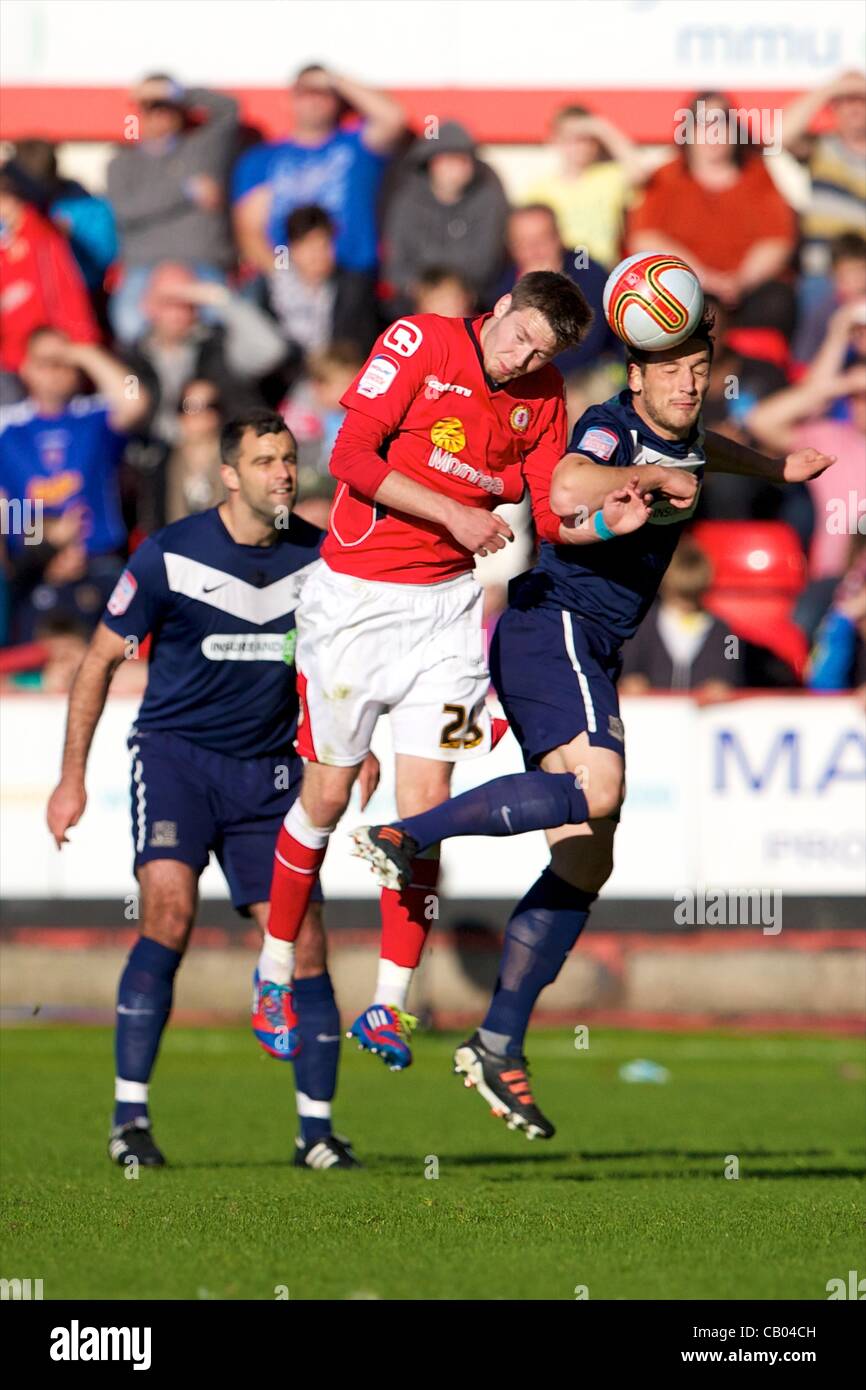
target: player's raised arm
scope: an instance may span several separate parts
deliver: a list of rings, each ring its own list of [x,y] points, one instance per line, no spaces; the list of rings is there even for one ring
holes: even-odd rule
[[[78,823],[86,807],[85,772],[92,740],[102,712],[113,675],[125,655],[125,639],[100,622],[93,636],[74,680],[69,696],[67,722],[60,781],[52,794],[47,807],[47,824],[59,849],[67,840],[67,830]]]
[[[611,468],[579,453],[571,453],[564,456],[554,471],[550,489],[550,508],[558,517],[569,518],[587,511],[591,513],[601,509],[612,489]],[[686,509],[692,505],[697,486],[696,477],[688,471],[647,463],[639,467],[626,467],[621,470],[621,486],[640,490],[642,494],[655,493],[665,496],[675,508]]]
[[[806,482],[822,473],[835,462],[835,457],[811,448],[797,450],[780,457],[770,457],[718,434],[708,431],[705,436],[706,470],[711,473],[725,473],[758,478],[775,483]]]

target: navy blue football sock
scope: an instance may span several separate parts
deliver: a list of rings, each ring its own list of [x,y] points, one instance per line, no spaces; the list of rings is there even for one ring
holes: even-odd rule
[[[294,979],[294,1005],[298,1020],[300,1050],[294,1062],[296,1088],[301,1137],[306,1144],[332,1133],[331,1103],[336,1090],[340,1040],[340,1022],[330,975],[326,972],[318,976]]]
[[[116,1074],[114,1124],[119,1125],[148,1116],[147,1086],[156,1060],[162,1034],[171,1012],[174,978],[183,955],[147,937],[139,937],[129,956],[118,988],[115,1037]]]
[[[577,784],[573,774],[531,771],[502,776],[442,803],[431,810],[399,821],[398,825],[416,841],[421,851],[447,838],[466,835],[501,836],[519,834],[529,831],[585,822],[589,818],[586,796]]]
[[[500,1055],[522,1055],[524,1039],[534,1005],[542,990],[555,979],[584,926],[596,896],[571,886],[547,868],[517,906],[507,926],[495,992],[479,1034],[484,1045]]]

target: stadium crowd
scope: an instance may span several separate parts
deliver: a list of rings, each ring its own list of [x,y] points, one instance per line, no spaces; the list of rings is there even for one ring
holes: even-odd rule
[[[625,386],[624,352],[600,310],[605,277],[620,257],[643,249],[679,253],[698,271],[715,316],[716,352],[704,419],[712,428],[777,455],[809,443],[838,457],[835,467],[808,485],[782,488],[721,476],[665,580],[658,604],[627,652],[623,690],[696,689],[715,699],[741,686],[807,686],[834,691],[866,684],[866,76],[851,72],[795,101],[784,113],[781,144],[803,167],[808,192],[798,212],[782,194],[760,145],[728,138],[646,149],[580,104],[561,109],[552,121],[549,173],[509,193],[468,130],[454,120],[414,136],[395,98],[315,64],[294,78],[292,133],[268,143],[243,126],[237,102],[225,93],[182,87],[168,75],[149,75],[132,93],[137,139],[123,141],[109,164],[104,195],[63,176],[54,145],[38,136],[18,141],[0,170],[0,492],[6,499],[42,503],[39,537],[5,523],[0,581],[0,671],[5,682],[63,691],[129,552],[155,528],[220,501],[219,427],[236,409],[258,404],[279,409],[299,443],[300,513],[324,526],[333,485],[327,461],[342,418],[341,398],[385,323],[413,311],[465,316],[487,309],[528,270],[559,269],[579,283],[596,314],[588,338],[556,361],[565,376],[570,419]],[[518,510],[519,535],[506,556],[479,562],[491,627],[505,602],[507,580],[530,562],[534,543],[528,516]],[[729,97],[705,91],[691,109],[702,120],[730,111]],[[746,660],[731,660],[730,634],[742,638]],[[808,133],[823,112],[823,134]]]

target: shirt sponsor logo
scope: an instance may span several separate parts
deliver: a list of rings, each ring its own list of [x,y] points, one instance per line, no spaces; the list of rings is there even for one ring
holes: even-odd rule
[[[619,441],[617,435],[612,431],[601,427],[590,429],[586,431],[577,446],[577,452],[583,451],[590,452],[606,460],[611,458],[617,447]]]
[[[119,578],[108,600],[107,607],[108,612],[115,617],[123,615],[129,607],[137,591],[138,585],[136,579],[130,571],[126,568]]]
[[[208,660],[219,661],[283,661],[286,635],[281,633],[269,634],[253,634],[212,634],[202,640],[201,651]]]
[[[458,453],[465,447],[466,443],[465,429],[462,421],[455,417],[449,417],[438,420],[431,428],[430,436],[433,443],[439,448],[449,453]]]
[[[465,461],[456,458],[446,450],[436,447],[431,452],[428,458],[428,466],[438,471],[468,482],[493,495],[501,495],[505,489],[501,478],[494,478],[473,467]]]
[[[72,498],[83,492],[85,484],[82,473],[77,470],[67,470],[49,477],[37,476],[29,478],[26,489],[28,497],[41,501],[47,508],[58,508],[64,505]]]
[[[521,403],[513,408],[509,416],[509,420],[512,431],[520,434],[525,433],[529,424],[531,416],[531,411],[527,403]]]
[[[399,319],[387,329],[382,341],[384,346],[391,349],[402,357],[411,357],[421,345],[423,338],[421,330],[414,324],[405,319]]]
[[[442,383],[433,375],[428,375],[425,379],[425,398],[429,400],[438,400],[443,393],[452,392],[466,398],[471,397],[473,389],[452,383]]]
[[[399,365],[384,355],[377,355],[368,364],[357,386],[357,394],[372,399],[385,394],[393,382],[399,370]]]
[[[179,844],[177,823],[163,820],[153,822],[149,846],[153,848],[174,848]]]

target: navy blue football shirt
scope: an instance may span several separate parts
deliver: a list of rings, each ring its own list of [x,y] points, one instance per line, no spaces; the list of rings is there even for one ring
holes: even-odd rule
[[[242,759],[290,750],[297,730],[298,705],[293,650],[296,605],[305,579],[316,565],[324,532],[293,515],[287,527],[275,530],[276,542],[266,547],[240,544],[231,538],[216,508],[173,523],[144,541],[135,552],[110,598],[102,621],[121,637],[152,638],[148,682],[136,723],[137,730],[166,730],[210,749]]]
[[[531,605],[570,611],[590,625],[602,647],[612,652],[634,634],[652,603],[680,536],[680,524],[692,517],[698,493],[691,508],[677,510],[663,497],[654,504],[649,522],[632,534],[589,546],[558,545],[545,541],[529,584],[519,586]],[[595,462],[615,468],[655,464],[692,471],[702,480],[705,457],[700,423],[684,441],[662,439],[637,415],[627,390],[604,403],[590,407],[575,425],[568,451],[587,456]],[[515,607],[523,607],[523,599],[518,595]]]

